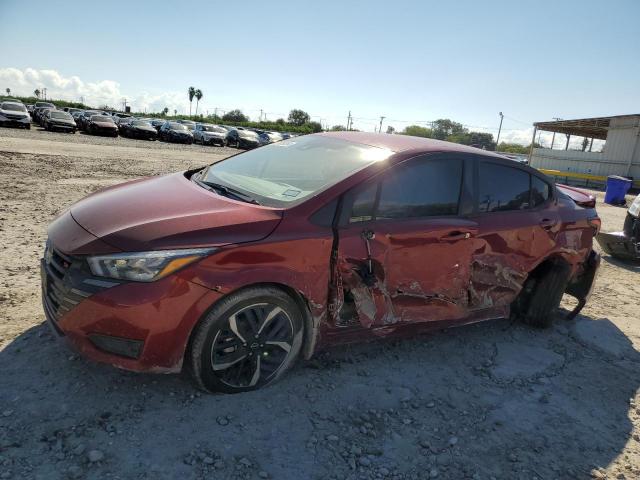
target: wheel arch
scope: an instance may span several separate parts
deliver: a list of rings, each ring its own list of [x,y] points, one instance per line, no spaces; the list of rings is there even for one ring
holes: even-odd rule
[[[315,350],[319,334],[319,320],[313,318],[310,307],[310,302],[303,293],[288,285],[276,282],[259,282],[248,284],[236,289],[227,292],[211,304],[192,327],[183,354],[185,360],[190,353],[195,335],[198,327],[202,321],[218,304],[229,296],[249,289],[270,287],[279,289],[291,297],[299,308],[303,318],[303,341],[301,350],[301,354],[303,358],[307,359],[311,358]]]

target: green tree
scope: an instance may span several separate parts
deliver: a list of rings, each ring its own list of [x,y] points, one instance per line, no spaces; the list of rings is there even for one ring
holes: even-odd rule
[[[496,151],[501,152],[508,153],[512,153],[525,154],[529,153],[529,147],[520,144],[512,143],[502,142],[496,147]]]
[[[313,133],[317,133],[322,131],[322,125],[318,122],[312,121],[314,122],[307,122],[307,125],[312,128],[311,129]]]
[[[222,120],[226,122],[232,122],[236,123],[247,122],[249,121],[248,117],[242,113],[242,111],[238,109],[235,109],[225,113],[222,117]]]
[[[438,119],[432,123],[433,138],[444,140],[448,137],[452,135],[457,135],[467,133],[467,129],[461,124],[453,121],[449,119]]]
[[[192,86],[191,85],[188,89],[188,96],[190,104],[189,116],[191,116],[191,108],[193,99],[195,96],[196,89]]]
[[[342,125],[335,125],[331,127],[330,131],[346,131],[346,127]]]
[[[294,125],[299,126],[309,123],[310,119],[309,114],[302,110],[298,109],[294,109],[290,111],[288,118],[288,122]]]
[[[203,95],[202,91],[200,89],[196,89],[194,93],[194,95],[197,101],[195,113],[197,117],[198,114],[198,109],[199,101],[202,99]]]
[[[11,93],[11,89],[10,88],[6,88],[6,92],[9,97]]]
[[[162,111],[162,115],[165,116],[167,115],[169,111],[168,107],[165,107]]]
[[[429,138],[433,138],[433,132],[430,128],[423,127],[416,125],[407,126],[401,134]]]
[[[34,93],[35,97],[40,98],[40,94],[41,94],[40,90],[36,88],[33,93]]]
[[[281,125],[285,125],[286,122],[285,121],[283,118],[278,118],[276,121],[277,124]]]
[[[391,126],[388,126],[386,132],[387,134],[391,134],[395,133],[395,128]]]

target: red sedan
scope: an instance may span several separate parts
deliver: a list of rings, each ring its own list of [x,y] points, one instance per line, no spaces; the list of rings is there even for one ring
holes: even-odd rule
[[[510,316],[540,327],[548,326],[564,292],[579,299],[574,316],[588,298],[600,259],[591,246],[600,225],[592,197],[577,190],[557,186],[538,171],[492,153],[455,144],[406,136],[347,132],[301,136],[243,153],[201,169],[139,180],[101,190],[75,204],[52,223],[41,268],[43,301],[49,324],[87,357],[135,371],[175,372],[187,367],[200,387],[210,391],[238,392],[264,387],[283,375],[299,357],[309,358],[323,346],[395,335],[413,335],[420,331]]]

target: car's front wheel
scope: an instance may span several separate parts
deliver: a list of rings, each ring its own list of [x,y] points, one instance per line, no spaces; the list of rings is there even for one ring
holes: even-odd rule
[[[297,304],[285,291],[272,287],[257,287],[247,289],[230,295],[219,302],[203,319],[195,331],[188,354],[189,367],[196,384],[204,390],[211,392],[237,393],[258,389],[270,384],[282,376],[294,363],[301,349],[303,336],[303,316]]]

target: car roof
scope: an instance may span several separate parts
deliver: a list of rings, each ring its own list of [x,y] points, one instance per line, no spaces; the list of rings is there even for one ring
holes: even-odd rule
[[[11,104],[19,106],[26,106],[21,102],[10,100],[2,100],[0,103],[5,104]]]
[[[439,152],[453,152],[482,154],[499,158],[504,158],[502,156],[489,151],[454,143],[433,139],[396,134],[392,134],[343,131],[344,132],[325,132],[316,134],[316,135],[336,138],[348,141],[387,149],[396,153],[409,150],[415,151],[416,153]]]

